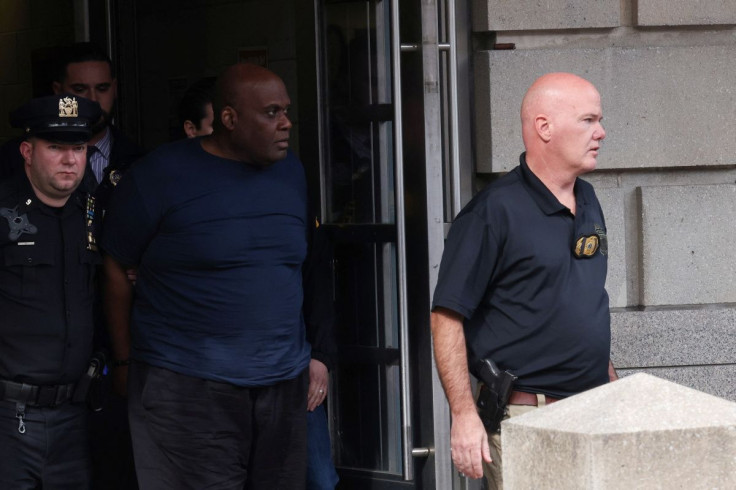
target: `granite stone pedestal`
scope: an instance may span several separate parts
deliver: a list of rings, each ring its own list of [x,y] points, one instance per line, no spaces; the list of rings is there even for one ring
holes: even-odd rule
[[[736,404],[647,374],[636,374],[504,422],[502,428],[504,490],[581,489],[589,490],[678,489],[736,489]]]

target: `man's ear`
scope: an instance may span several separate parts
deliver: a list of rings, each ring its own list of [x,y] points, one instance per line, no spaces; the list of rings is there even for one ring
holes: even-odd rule
[[[196,127],[193,122],[189,120],[185,120],[183,124],[183,129],[188,139],[189,138],[194,138],[196,135]]]
[[[62,92],[62,88],[61,83],[57,81],[53,81],[52,84],[52,89],[54,93],[54,94],[58,94]]]
[[[237,122],[237,112],[230,106],[225,106],[222,110],[220,114],[220,119],[224,127],[228,130],[233,130]]]
[[[549,118],[546,114],[540,114],[535,117],[534,121],[535,125],[535,129],[540,138],[545,142],[549,142],[551,135],[552,125]]]
[[[30,165],[31,158],[33,150],[33,145],[28,141],[22,141],[19,146],[19,150],[23,158],[26,165]]]

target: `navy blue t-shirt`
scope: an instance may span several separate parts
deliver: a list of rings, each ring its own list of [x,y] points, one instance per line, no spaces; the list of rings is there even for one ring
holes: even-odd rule
[[[303,299],[301,269],[306,253],[307,199],[303,166],[290,151],[285,159],[265,168],[210,155],[202,149],[199,138],[165,145],[141,160],[119,183],[106,216],[102,242],[103,250],[122,264],[139,266],[131,324],[132,358],[187,375],[245,386],[264,386],[297,376],[309,363],[309,350],[301,311]]]
[[[575,183],[576,211],[574,217],[529,169],[522,154],[521,165],[480,192],[460,213],[451,227],[446,243],[434,296],[433,307],[443,307],[463,315],[470,367],[480,359],[490,357],[502,368],[519,376],[515,389],[563,398],[608,382],[607,370],[610,353],[610,318],[608,296],[604,288],[607,269],[607,240],[603,213],[591,185],[579,178]],[[579,259],[574,250],[580,238],[582,246]]]

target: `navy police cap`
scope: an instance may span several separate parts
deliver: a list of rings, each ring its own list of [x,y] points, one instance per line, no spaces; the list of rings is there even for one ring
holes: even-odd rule
[[[23,129],[25,137],[35,136],[46,140],[64,144],[78,144],[85,143],[92,137],[91,128],[100,118],[102,114],[101,109],[98,103],[85,98],[69,94],[57,94],[57,95],[34,98],[10,114],[10,126]]]

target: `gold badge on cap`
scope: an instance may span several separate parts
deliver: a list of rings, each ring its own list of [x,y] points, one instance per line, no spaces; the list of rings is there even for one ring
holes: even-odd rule
[[[78,103],[75,97],[64,97],[59,100],[59,117],[78,117]]]

